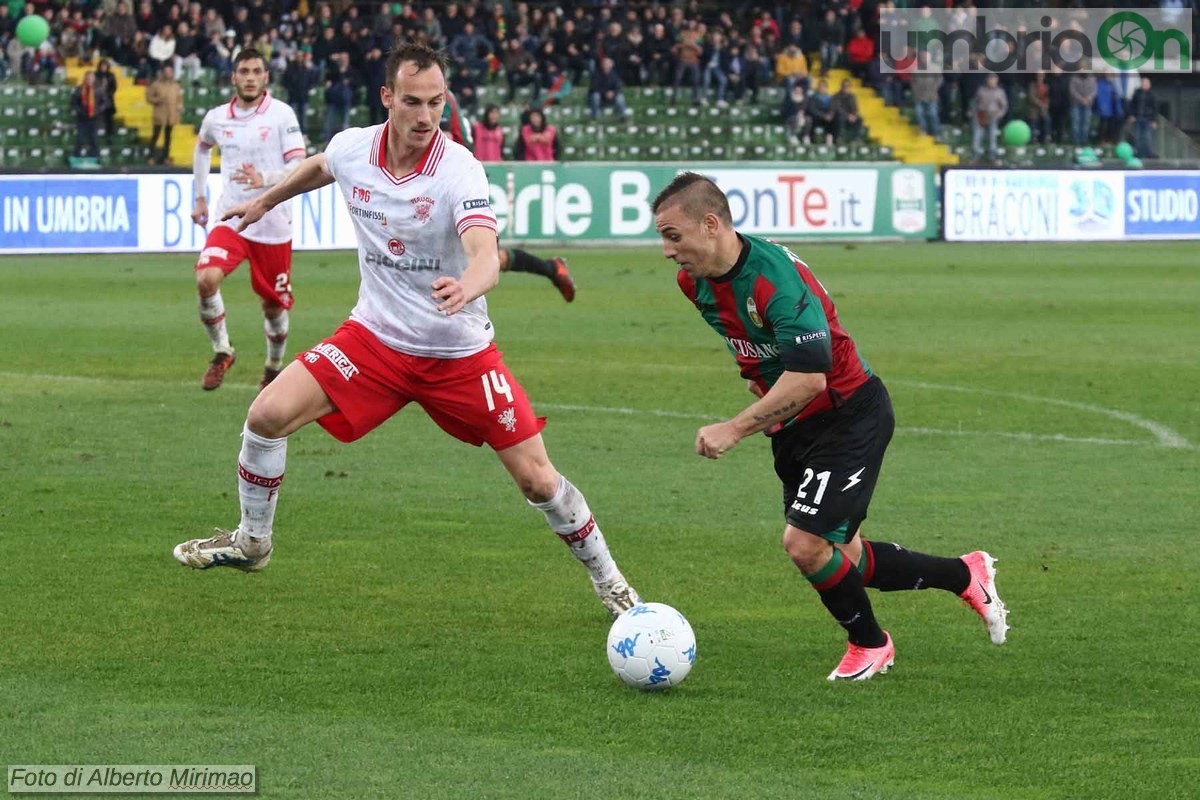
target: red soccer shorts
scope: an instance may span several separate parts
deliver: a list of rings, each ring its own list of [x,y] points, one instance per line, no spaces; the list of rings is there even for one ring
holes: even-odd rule
[[[246,239],[226,225],[218,225],[209,232],[195,269],[220,268],[226,276],[233,272],[242,261],[249,260],[251,271],[251,285],[254,292],[268,302],[290,309],[294,302],[290,281],[290,274],[292,245],[290,241],[277,244],[266,244]]]
[[[319,424],[340,441],[352,442],[377,427],[411,402],[417,402],[442,429],[455,438],[477,447],[486,443],[498,452],[539,434],[545,425],[545,419],[536,416],[524,391],[503,362],[501,353],[493,343],[481,352],[464,358],[448,359],[413,356],[390,349],[358,322],[347,321],[330,337],[297,357],[321,386],[337,410],[318,419]]]

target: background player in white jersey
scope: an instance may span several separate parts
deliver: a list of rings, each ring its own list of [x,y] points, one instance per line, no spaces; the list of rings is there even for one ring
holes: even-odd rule
[[[194,185],[193,221],[205,227],[210,219],[206,191],[213,146],[220,148],[224,186],[213,216],[220,220],[225,211],[283,181],[301,162],[306,154],[302,132],[292,107],[266,93],[269,78],[265,59],[257,50],[246,48],[236,56],[232,78],[236,94],[230,102],[209,111],[202,122],[193,159]],[[201,383],[205,390],[217,389],[235,360],[235,351],[229,340],[220,284],[243,261],[249,259],[252,288],[262,301],[267,354],[260,389],[270,383],[281,371],[289,325],[288,310],[294,305],[290,278],[292,227],[290,206],[285,204],[271,210],[255,223],[238,232],[231,224],[220,222],[210,230],[195,268],[201,319],[215,352]]]
[[[421,44],[404,44],[390,54],[381,99],[389,114],[386,124],[352,129],[334,135],[325,152],[306,159],[284,183],[226,212],[247,227],[293,196],[336,182],[347,203],[358,241],[361,282],[358,301],[349,318],[333,335],[293,361],[250,405],[237,466],[241,516],[237,530],[179,544],[173,554],[182,564],[199,569],[223,565],[254,572],[267,566],[272,551],[271,532],[289,435],[314,420],[341,441],[355,441],[412,402],[419,403],[445,432],[472,445],[490,445],[531,505],[543,512],[549,525],[587,569],[598,597],[614,616],[640,601],[618,568],[581,492],[555,470],[548,458],[540,431],[545,427],[495,346],[484,294],[497,284],[499,272],[497,229],[484,170],[468,150],[450,141],[437,127],[445,97],[444,55]]]

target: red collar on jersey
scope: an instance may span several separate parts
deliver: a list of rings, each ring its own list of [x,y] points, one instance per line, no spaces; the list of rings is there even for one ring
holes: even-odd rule
[[[264,91],[263,96],[253,113],[255,115],[259,115],[264,114],[269,105],[270,100],[269,92]],[[228,103],[227,111],[229,119],[235,118],[235,105],[237,98],[236,94]]]
[[[405,183],[421,175],[434,175],[437,167],[445,151],[445,135],[439,130],[435,130],[435,134],[414,171],[402,177],[395,176],[387,167],[387,145],[390,128],[390,121],[383,124],[378,130],[371,151],[371,163],[379,168],[393,184],[398,185]]]

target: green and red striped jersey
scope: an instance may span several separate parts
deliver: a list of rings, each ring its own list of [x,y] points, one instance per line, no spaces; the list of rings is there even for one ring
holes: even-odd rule
[[[785,246],[754,236],[738,234],[743,245],[740,257],[730,271],[718,278],[694,280],[683,269],[676,275],[680,288],[709,324],[724,339],[745,378],[753,381],[765,394],[785,370],[826,374],[827,388],[786,424],[823,412],[849,398],[872,374],[869,364],[860,356],[852,339],[839,322],[833,301],[809,268]]]

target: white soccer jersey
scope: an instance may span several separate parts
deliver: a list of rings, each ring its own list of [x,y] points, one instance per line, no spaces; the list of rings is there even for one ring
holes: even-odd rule
[[[237,108],[235,99],[208,112],[203,120],[198,137],[201,148],[219,147],[221,156],[221,172],[224,187],[214,209],[210,209],[209,218],[217,222],[229,208],[264,193],[269,188],[247,189],[231,181],[235,171],[246,163],[251,163],[259,173],[282,169],[287,161],[304,157],[306,151],[302,133],[294,111],[289,105],[265,94],[257,107],[249,110]],[[248,240],[269,244],[283,243],[292,240],[291,203],[284,203],[277,206],[240,234]],[[233,227],[238,220],[232,220],[223,224]]]
[[[350,315],[391,348],[412,355],[440,358],[461,358],[481,351],[492,341],[494,332],[483,296],[473,301],[451,317],[439,313],[431,292],[433,280],[444,275],[460,279],[468,264],[460,235],[470,227],[481,226],[495,232],[498,226],[489,199],[489,185],[481,164],[464,148],[437,131],[414,172],[398,178],[388,170],[386,157],[389,123],[371,127],[346,129],[333,137],[325,151],[328,167],[344,197],[357,234],[361,280],[358,301]]]

